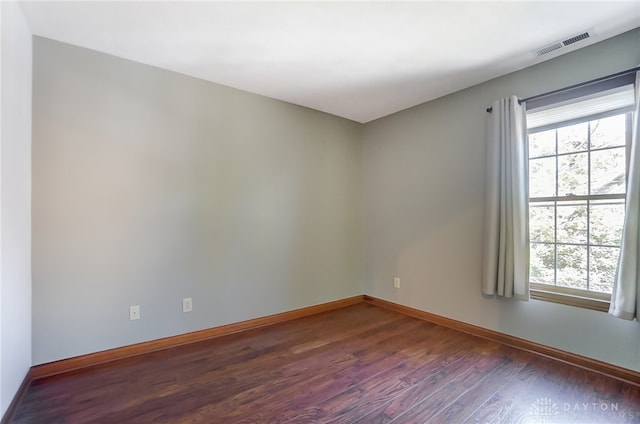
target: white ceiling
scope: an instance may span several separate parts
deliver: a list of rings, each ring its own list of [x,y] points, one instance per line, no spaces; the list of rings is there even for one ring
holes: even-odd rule
[[[167,69],[362,122],[366,122],[534,64],[640,26],[640,0],[628,1],[542,1],[333,2],[21,2],[27,21],[34,34]],[[540,58],[533,52],[537,48],[590,29],[596,36]]]

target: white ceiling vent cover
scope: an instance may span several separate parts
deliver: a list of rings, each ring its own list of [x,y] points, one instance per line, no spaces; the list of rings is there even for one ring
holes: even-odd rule
[[[538,57],[552,52],[584,40],[591,37],[594,31],[590,30],[569,37],[563,40],[560,40],[538,49],[534,51]]]

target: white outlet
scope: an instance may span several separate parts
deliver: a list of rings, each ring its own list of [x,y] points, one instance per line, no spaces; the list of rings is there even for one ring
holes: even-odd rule
[[[394,277],[393,284],[394,288],[399,289],[400,287],[400,278],[398,277]]]
[[[182,308],[183,312],[191,312],[192,310],[192,298],[184,298],[182,301]]]
[[[138,305],[134,305],[136,306],[130,306],[130,320],[136,320],[140,319],[140,306]]]

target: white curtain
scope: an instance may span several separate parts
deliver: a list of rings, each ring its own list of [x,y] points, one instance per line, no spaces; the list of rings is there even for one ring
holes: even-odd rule
[[[518,298],[528,301],[529,295],[528,270],[529,266],[528,201],[528,152],[525,107],[520,105],[516,95],[493,102],[487,129],[486,193],[484,239],[484,251],[482,290],[483,294]]]
[[[640,220],[640,71],[636,74],[635,91],[635,104],[632,133],[632,141],[627,184],[626,207],[625,220],[618,268],[610,305],[609,313],[620,318],[631,320],[640,316]]]

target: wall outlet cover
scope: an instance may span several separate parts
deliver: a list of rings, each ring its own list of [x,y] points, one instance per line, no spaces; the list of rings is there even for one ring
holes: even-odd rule
[[[184,298],[182,301],[182,308],[183,312],[191,312],[192,310],[192,298]]]
[[[133,305],[135,306],[130,306],[130,320],[136,320],[140,319],[140,306],[138,305]]]

